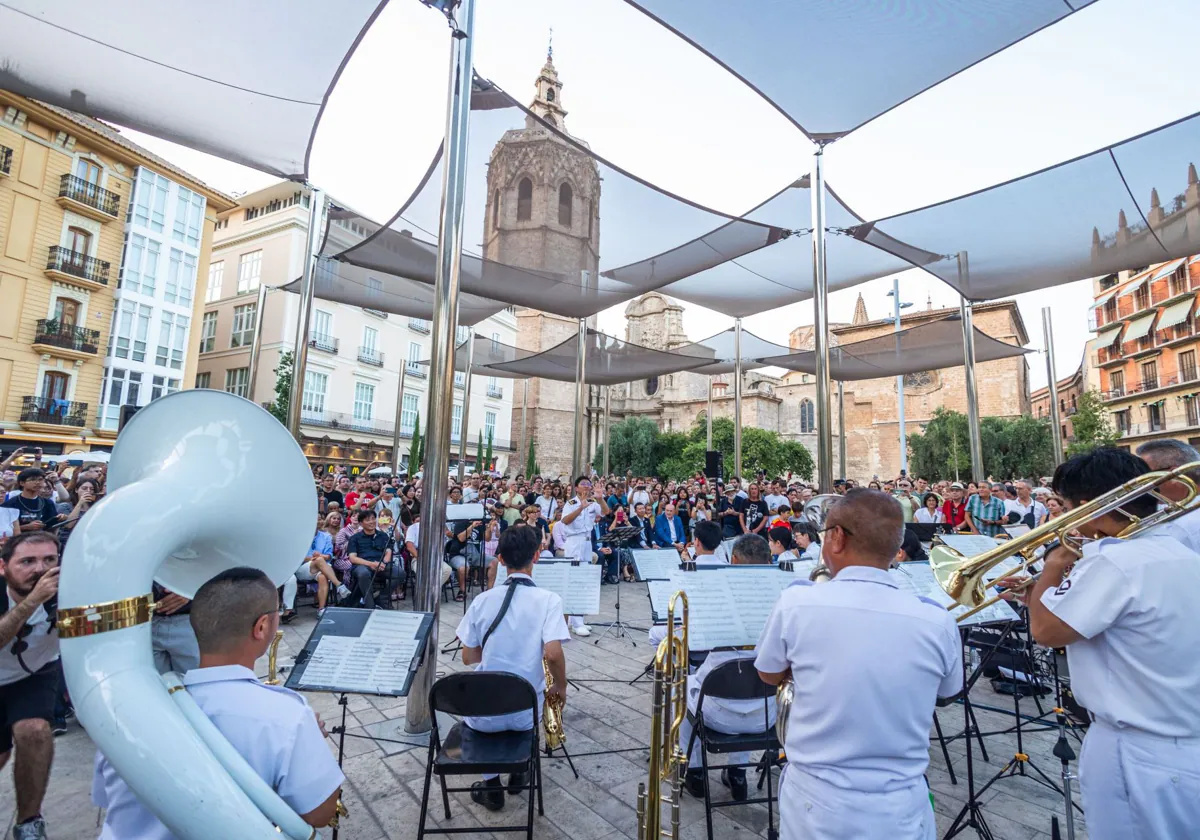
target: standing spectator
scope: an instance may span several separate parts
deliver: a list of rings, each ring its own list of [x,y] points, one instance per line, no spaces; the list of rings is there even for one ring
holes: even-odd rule
[[[1055,494],[1052,494],[1046,498],[1047,517],[1047,521],[1055,519],[1061,516],[1065,511],[1065,503],[1061,497]]]
[[[788,498],[783,492],[782,482],[776,480],[771,483],[769,490],[764,499],[771,513],[775,513],[781,505],[790,504]]]
[[[950,484],[947,493],[947,498],[942,505],[943,522],[948,526],[951,531],[967,530],[966,519],[966,503],[964,499],[964,488],[961,483],[955,482]]]
[[[40,468],[32,467],[22,470],[17,477],[17,485],[19,492],[0,506],[17,510],[20,527],[22,532],[41,530],[55,524],[59,519],[55,503],[44,496],[45,474]]]
[[[1006,511],[1010,516],[1015,513],[1020,523],[1032,528],[1039,526],[1046,521],[1047,513],[1046,506],[1032,496],[1032,489],[1030,483],[1024,480],[1018,480],[1015,484],[1015,497],[1006,501]]]
[[[356,511],[368,508],[373,506],[376,498],[370,491],[367,485],[367,480],[363,475],[359,475],[356,480],[355,489],[346,495],[346,502],[347,506],[350,511]]]
[[[629,500],[631,505],[635,507],[640,504],[649,506],[650,502],[650,496],[646,489],[646,484],[640,481],[636,485],[634,491],[630,496]]]
[[[914,515],[914,521],[923,524],[943,524],[945,521],[945,517],[940,505],[940,500],[936,494],[932,492],[928,492],[923,497],[921,506]]]
[[[358,513],[358,521],[361,530],[350,537],[347,543],[347,553],[351,566],[351,580],[353,585],[349,601],[349,606],[356,606],[360,603],[368,609],[374,609],[373,584],[377,574],[386,571],[392,558],[389,538],[377,529],[377,519],[373,510],[366,510]],[[390,587],[387,595],[390,600]]]
[[[391,513],[391,522],[396,523],[401,520],[401,511],[402,505],[400,500],[396,495],[396,488],[390,485],[387,485],[382,488],[381,494],[375,505],[376,514],[380,516],[385,508]]]
[[[904,523],[914,522],[914,515],[919,506],[917,499],[912,494],[912,483],[906,478],[901,478],[897,483],[897,490],[895,497],[900,505]]]
[[[747,489],[748,497],[742,509],[744,533],[763,534],[766,530],[769,519],[769,512],[766,502],[761,499],[761,489],[757,482],[750,482]]]
[[[741,500],[736,495],[736,489],[732,484],[726,486],[724,490],[724,497],[720,500],[717,511],[717,519],[722,528],[723,540],[736,539],[743,532],[741,513]]]
[[[978,494],[969,499],[966,506],[966,522],[971,533],[994,536],[1000,532],[1002,526],[1006,520],[1006,514],[1004,502],[992,495],[992,486],[985,481],[978,486]]]

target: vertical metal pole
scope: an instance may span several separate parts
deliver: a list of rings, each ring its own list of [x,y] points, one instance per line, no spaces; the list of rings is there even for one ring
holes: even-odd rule
[[[458,480],[461,485],[464,479],[466,457],[469,447],[469,422],[472,379],[473,351],[475,340],[474,331],[469,329],[468,338],[466,370],[464,377],[464,396],[460,435],[458,467]],[[476,464],[476,473],[481,465]]]
[[[306,237],[305,256],[293,357],[293,369],[291,386],[289,390],[288,429],[295,440],[300,441],[302,391],[305,374],[317,262],[316,254],[322,240],[321,230],[325,219],[326,197],[322,190],[310,189],[310,212]]]
[[[899,433],[900,468],[902,472],[907,473],[908,467],[908,459],[905,417],[904,376],[899,374],[896,378],[897,396],[897,406]],[[901,305],[899,289],[899,280],[897,276],[893,281],[894,315],[894,332],[897,334],[901,332]],[[897,339],[897,354],[899,354],[899,339]]]
[[[706,428],[706,450],[711,451],[713,447],[713,394],[714,388],[712,375],[708,381],[708,396]]]
[[[404,394],[407,365],[407,359],[401,360],[397,395],[396,399],[395,422],[393,438],[393,475],[398,475],[401,470],[400,444],[402,427]]]
[[[823,164],[823,145],[817,145],[810,179],[813,255],[814,346],[816,359],[817,456],[819,493],[832,493],[832,432],[830,400],[829,345],[825,225],[825,190]]]
[[[254,334],[250,351],[248,378],[248,397],[250,401],[256,401],[256,384],[259,371],[266,298],[268,288],[260,282],[256,302],[256,308]],[[300,393],[302,398],[303,382],[301,381]]]
[[[610,466],[610,419],[611,397],[611,386],[606,386],[605,391],[603,435],[603,474],[608,477]]]
[[[973,329],[973,315],[972,302],[964,295],[960,300],[960,313],[963,332],[965,384],[967,395],[969,445],[972,469],[972,480],[978,482],[984,479],[984,473],[975,372],[975,353]],[[957,256],[960,289],[969,289],[969,264],[967,252],[959,252]]]
[[[1048,380],[1054,461],[1055,467],[1064,460],[1063,440],[1061,434],[1061,422],[1055,365],[1055,355],[1053,338],[1051,309],[1047,307],[1042,307],[1042,315]]]
[[[742,320],[739,316],[735,321],[734,335],[735,353],[734,414],[734,475],[742,480],[742,367],[741,348]]]
[[[584,441],[587,391],[586,384],[586,360],[587,328],[586,319],[580,318],[578,324],[578,346],[576,380],[576,391],[572,467],[570,479],[573,485],[578,476],[583,473],[583,461],[586,445]]]
[[[844,398],[844,383],[839,380],[837,384],[837,388],[839,415],[839,477],[843,479],[847,478],[846,453],[846,440]]]
[[[443,165],[443,186],[439,228],[432,334],[426,464],[420,525],[421,537],[417,559],[414,610],[434,613],[433,624],[421,664],[416,671],[406,707],[405,731],[412,733],[428,732],[431,724],[428,696],[437,668],[440,571],[449,483],[448,466],[450,426],[453,397],[454,339],[458,301],[466,182],[465,173],[472,79],[472,59],[475,0],[462,0],[455,11],[457,31],[452,43]]]
[[[528,459],[528,452],[530,443],[527,437],[527,417],[528,395],[529,378],[525,378],[523,382],[523,394],[521,414],[521,436],[520,438],[524,451],[517,453],[518,462],[516,470],[514,474],[522,472],[525,464],[523,459]]]

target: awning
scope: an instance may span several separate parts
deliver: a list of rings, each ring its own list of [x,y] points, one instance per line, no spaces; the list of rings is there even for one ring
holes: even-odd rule
[[[1108,348],[1116,343],[1121,333],[1122,323],[1117,323],[1102,330],[1097,333],[1097,348]]]
[[[1184,262],[1184,259],[1177,259],[1164,266],[1155,273],[1151,278],[1151,282],[1170,275]]]
[[[1175,303],[1163,310],[1156,329],[1162,330],[1183,323],[1188,317],[1195,302],[1195,296],[1190,296],[1186,299]]]
[[[1124,338],[1125,343],[1141,339],[1148,334],[1157,312],[1152,312],[1129,323]]]
[[[1121,290],[1114,288],[1105,292],[1099,297],[1095,301],[1092,306],[1093,309],[1097,309],[1103,306],[1117,294]]]

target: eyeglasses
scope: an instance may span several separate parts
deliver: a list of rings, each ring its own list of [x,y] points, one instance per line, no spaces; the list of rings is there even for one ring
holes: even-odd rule
[[[835,524],[819,530],[821,535],[840,528],[846,536],[854,536],[853,531],[839,524]]]

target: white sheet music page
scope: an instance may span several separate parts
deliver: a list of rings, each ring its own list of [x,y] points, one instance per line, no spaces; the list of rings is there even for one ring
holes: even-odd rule
[[[689,648],[696,650],[711,650],[724,647],[738,647],[756,643],[757,637],[747,642],[749,634],[745,627],[737,604],[730,594],[727,577],[732,573],[726,570],[698,572],[675,572],[670,581],[677,591],[681,589],[685,591],[688,599],[688,621]]]
[[[959,552],[965,557],[973,557],[995,548],[999,543],[993,538],[985,535],[969,534],[947,534],[939,536],[943,543]]]
[[[671,573],[679,569],[680,561],[679,554],[672,549],[647,549],[645,550],[635,550],[631,552],[633,560],[639,579],[644,580],[670,580]]]
[[[927,598],[947,607],[953,604],[953,600],[938,584],[928,563],[920,562],[901,563],[898,568],[892,569],[889,574],[901,589],[918,596]],[[1000,602],[990,606],[961,622],[966,625],[1013,621],[1018,617],[1006,603]],[[968,611],[966,607],[960,606],[950,612],[956,617]]]
[[[586,564],[576,566],[569,562],[543,562],[534,563],[531,576],[536,586],[556,592],[563,599],[565,615],[594,615],[600,612],[600,584],[602,569],[600,565]],[[507,578],[507,570],[501,562],[497,568],[495,586],[502,586]]]

